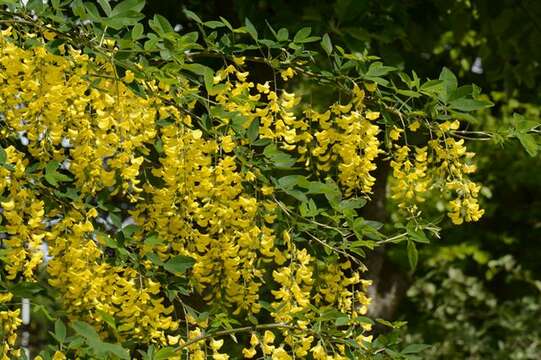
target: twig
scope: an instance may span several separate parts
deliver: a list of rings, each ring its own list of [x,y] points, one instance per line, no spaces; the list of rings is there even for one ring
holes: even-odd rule
[[[408,234],[409,233],[405,232],[383,240],[377,242],[378,245],[387,243],[392,242],[394,242],[399,239],[408,235]]]
[[[221,336],[233,334],[241,332],[245,332],[277,328],[298,329],[296,327],[282,323],[274,323],[270,324],[267,324],[237,328],[226,330],[219,331],[205,335],[201,335],[186,342],[175,349],[175,351],[178,351],[200,341]]]

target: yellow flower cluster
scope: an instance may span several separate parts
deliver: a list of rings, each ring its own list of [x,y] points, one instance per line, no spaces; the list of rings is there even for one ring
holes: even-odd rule
[[[166,186],[156,187],[146,184],[145,191],[151,198],[130,212],[136,223],[141,225],[143,229],[156,232],[163,243],[142,247],[141,255],[153,251],[158,253],[164,261],[172,255],[190,256],[196,260],[192,273],[194,286],[204,297],[204,301],[222,303],[227,306],[235,306],[235,314],[245,310],[256,314],[260,309],[258,292],[262,282],[262,273],[258,259],[265,256],[271,256],[274,242],[272,232],[260,218],[259,213],[273,210],[274,206],[264,201],[259,201],[244,191],[243,182],[250,182],[249,175],[238,172],[234,156],[223,156],[218,160],[214,160],[221,148],[216,141],[203,139],[201,130],[191,130],[178,125],[170,125],[161,129],[160,134],[164,149],[164,155],[160,160],[160,167],[152,170],[154,176],[163,180]]]
[[[209,342],[205,341],[196,341],[192,344],[187,346],[191,359],[196,360],[207,360],[207,347],[211,347],[213,354],[211,359],[218,360],[228,360],[229,358],[228,354],[223,354],[219,352],[220,348],[223,346],[224,340],[212,339]],[[203,337],[204,335],[203,331],[199,328],[194,328],[196,329],[188,331],[187,341],[191,341],[196,340]],[[182,346],[183,342],[181,339],[180,343]]]
[[[104,330],[108,327],[100,312],[115,317],[119,339],[135,339],[143,343],[150,342],[166,343],[166,332],[176,330],[178,325],[170,315],[174,309],[170,306],[166,308],[163,304],[164,299],[159,296],[161,285],[126,266],[114,266],[104,261],[106,255],[92,238],[93,228],[91,217],[96,214],[95,209],[91,209],[84,218],[79,212],[71,211],[46,235],[52,258],[48,264],[49,283],[58,289],[62,295],[62,302],[71,318],[82,319]]]
[[[346,314],[350,314],[354,318],[360,315],[366,315],[370,301],[365,292],[372,283],[370,280],[361,279],[358,271],[353,270],[350,260],[348,260],[341,263],[335,262],[330,262],[320,265],[318,290],[314,298],[315,304],[326,306],[331,305]],[[348,276],[346,272],[353,272]]]
[[[410,152],[412,152],[412,147],[406,146],[396,146],[390,165],[393,170],[392,174],[394,178],[390,185],[391,197],[393,200],[397,201],[399,208],[407,210],[411,215],[415,215],[418,211],[417,203],[425,202],[425,196],[431,186],[433,180],[428,174],[428,160],[426,147],[413,147],[415,153],[410,156]]]
[[[40,168],[28,170],[30,157],[44,165],[56,160],[74,175],[73,185],[83,199],[103,189],[112,189],[114,193],[128,195],[132,201],[136,200],[135,194],[141,191],[138,178],[144,155],[149,153],[145,146],[156,134],[155,127],[147,125],[155,122],[157,111],[154,106],[161,100],[137,96],[117,79],[111,63],[104,58],[90,58],[72,49],[58,49],[64,55],[54,55],[41,46],[25,50],[10,41],[11,29],[3,30],[0,42],[0,112],[3,116],[2,138],[7,138],[17,131],[28,156],[11,146],[6,149],[6,165],[0,169],[0,191],[2,195],[3,223],[8,238],[2,241],[5,248],[3,258],[8,279],[14,280],[20,273],[30,281],[43,256],[40,245],[46,238],[52,258],[48,265],[49,282],[61,292],[63,305],[70,316],[84,319],[105,330],[105,323],[98,311],[114,316],[118,324],[118,333],[121,338],[137,339],[143,342],[165,342],[164,331],[177,329],[178,324],[169,316],[173,307],[165,307],[160,296],[160,284],[146,278],[130,267],[109,265],[104,254],[105,246],[99,246],[95,238],[92,220],[98,214],[93,208],[84,215],[84,205],[78,200],[72,202],[72,210],[54,208],[45,213],[43,197],[50,196],[50,188],[45,187],[34,172]]]
[[[323,114],[308,107],[299,110],[300,97],[284,90],[271,89],[269,83],[257,84],[247,81],[248,72],[243,72],[231,65],[218,71],[214,78],[215,86],[210,93],[215,101],[226,111],[217,117],[228,125],[230,121],[230,114],[241,114],[243,121],[242,126],[247,129],[253,121],[259,119],[259,134],[262,139],[267,138],[279,143],[282,149],[297,153],[298,161],[310,169],[313,165],[318,172],[327,173],[336,171],[339,182],[343,187],[347,196],[357,191],[369,194],[376,179],[369,173],[376,169],[375,159],[382,152],[379,148],[380,143],[377,136],[381,129],[373,122],[381,115],[377,112],[367,110],[364,104],[365,92],[357,86],[354,87],[351,101],[346,104],[333,104]]]
[[[313,273],[311,261],[312,259],[306,249],[297,250],[291,242],[289,234],[285,233],[284,236],[289,242],[289,247],[296,253],[288,266],[285,266],[273,271],[273,278],[281,287],[277,290],[273,290],[272,294],[277,301],[272,306],[280,311],[275,310],[272,314],[275,319],[279,322],[288,323],[292,321],[296,314],[306,309],[310,303],[310,294],[313,283]]]
[[[479,220],[485,211],[479,207],[478,196],[481,186],[468,178],[468,174],[474,173],[477,169],[475,165],[471,163],[471,159],[476,155],[472,152],[468,152],[463,139],[457,140],[449,136],[449,130],[458,130],[460,123],[456,120],[451,122],[449,121],[439,124],[435,132],[436,138],[428,142],[429,147],[434,151],[436,173],[439,177],[445,179],[445,188],[451,191],[455,194],[455,198],[449,202],[449,216],[454,224],[460,224],[464,221],[470,222]]]
[[[366,314],[369,301],[366,295],[366,291],[371,282],[367,280],[361,280],[358,272],[354,271],[349,277],[344,273],[352,269],[350,261],[319,266],[317,271],[322,273],[316,277],[314,274],[315,260],[305,249],[299,250],[293,243],[288,233],[284,232],[283,237],[291,255],[287,266],[283,266],[273,271],[273,278],[280,288],[271,291],[276,301],[271,304],[272,310],[271,314],[277,323],[291,324],[295,328],[287,328],[280,330],[284,341],[281,347],[276,347],[265,344],[262,349],[263,354],[269,354],[280,359],[305,358],[310,353],[316,358],[332,360],[346,359],[345,347],[339,345],[333,355],[326,351],[320,342],[314,343],[315,337],[306,331],[310,322],[317,318],[318,314],[314,310],[314,305],[319,309],[334,308],[339,310],[351,319]],[[255,356],[255,346],[252,342],[251,347],[245,349],[245,353]],[[372,330],[369,323],[363,326],[362,332]],[[359,335],[365,341],[370,341],[372,337]],[[364,346],[360,339],[358,346]],[[287,345],[289,350],[282,346]]]
[[[21,355],[21,350],[15,348],[17,337],[17,330],[23,321],[20,318],[20,309],[18,308],[14,310],[9,310],[11,306],[7,304],[12,300],[13,294],[6,292],[0,292],[0,360],[8,360],[14,358],[19,358]]]
[[[309,153],[318,160],[317,169],[327,172],[338,163],[338,179],[345,189],[345,195],[349,196],[357,190],[369,195],[376,179],[369,173],[376,169],[375,160],[380,153],[378,135],[380,128],[372,122],[379,117],[379,113],[368,111],[363,113],[362,99],[364,98],[364,92],[355,87],[354,92],[357,96],[352,103],[346,105],[334,104],[331,109],[322,114],[312,111],[306,112],[312,123],[317,124],[319,130],[315,132],[316,144]],[[357,108],[353,109],[354,103]]]
[[[463,139],[456,140],[450,132],[459,128],[460,123],[456,120],[443,122],[432,132],[433,138],[429,140],[427,147],[418,147],[394,144],[393,158],[391,165],[393,176],[390,189],[392,198],[397,201],[399,208],[406,210],[412,216],[417,216],[419,210],[417,205],[425,200],[428,192],[433,189],[437,188],[444,193],[450,193],[452,199],[448,201],[448,215],[454,224],[460,224],[464,221],[470,222],[479,220],[485,211],[480,208],[478,201],[478,196],[481,186],[469,179],[468,175],[476,172],[476,166],[470,162],[475,153],[468,152]]]
[[[5,149],[7,166],[0,167],[0,194],[4,194],[4,200],[0,202],[2,208],[3,224],[7,238],[2,240],[3,248],[3,255],[5,263],[6,278],[13,281],[20,272],[28,280],[34,280],[34,272],[42,260],[43,254],[40,249],[44,235],[44,204],[38,197],[35,191],[29,187],[25,172],[28,161],[24,156],[12,146]]]
[[[7,40],[12,29],[3,30],[0,40],[0,65],[2,72],[0,79],[0,112],[4,113],[6,126],[2,129],[4,137],[8,128],[24,136],[30,154],[44,163],[54,160],[64,164],[75,177],[74,183],[82,192],[93,194],[104,188],[121,184],[120,191],[133,193],[139,190],[137,176],[144,156],[148,152],[143,145],[152,141],[155,135],[155,128],[147,125],[153,123],[156,113],[153,106],[159,101],[154,98],[146,99],[135,94],[116,78],[116,73],[110,61],[105,57],[91,58],[73,49],[61,47],[62,55],[51,54],[43,45],[29,49],[24,49]],[[65,162],[65,152],[69,152],[69,162]]]

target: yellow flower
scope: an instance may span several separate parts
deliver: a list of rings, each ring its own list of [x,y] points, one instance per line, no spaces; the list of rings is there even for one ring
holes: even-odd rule
[[[66,358],[66,357],[62,352],[58,351],[56,351],[53,356],[53,360],[65,360]]]
[[[241,66],[239,65],[244,65],[246,57],[244,56],[236,57],[238,56],[233,56],[233,60],[235,64]]]
[[[266,330],[264,333],[263,341],[266,345],[271,344],[274,342],[275,338],[275,336],[273,332],[269,330]]]
[[[310,351],[311,351],[314,359],[317,360],[325,360],[327,356],[326,352],[320,342],[317,345],[313,347]]]
[[[415,121],[410,124],[409,124],[408,128],[413,132],[416,132],[419,128],[421,124],[419,120],[415,120]]]
[[[250,340],[250,344],[253,348],[254,347],[259,344],[259,340],[256,334],[252,332]]]
[[[257,353],[256,349],[253,347],[249,347],[251,348],[244,348],[242,351],[243,354],[245,358],[250,359],[254,357]]]
[[[265,185],[261,187],[261,190],[262,194],[268,196],[268,195],[272,195],[274,191],[273,187]]]
[[[43,32],[43,36],[49,41],[55,39],[57,35],[56,32],[47,30]]]
[[[227,360],[229,359],[229,355],[225,354],[213,354],[212,356],[213,360]]]
[[[288,81],[290,78],[294,77],[295,73],[295,71],[290,67],[286,68],[288,69],[283,70],[280,72],[281,76],[284,81]]]
[[[129,84],[130,83],[135,79],[135,75],[134,74],[131,70],[127,70],[123,79],[124,81],[125,82]]]
[[[231,135],[227,135],[222,137],[222,148],[224,151],[224,152],[228,153],[232,152],[235,148],[236,144],[235,143],[232,139]]]
[[[272,360],[289,360],[293,358],[287,353],[283,347],[279,347],[274,350],[272,354]]]
[[[373,335],[366,336],[364,335],[360,335],[355,339],[357,343],[361,348],[366,349],[366,343],[371,343],[373,338]]]
[[[223,339],[217,340],[213,339],[212,341],[211,339],[210,345],[211,349],[215,352],[216,352],[223,346],[224,342],[224,340]]]
[[[380,113],[378,112],[368,111],[365,115],[368,120],[375,120],[379,118],[380,117]]]
[[[400,134],[403,130],[400,129],[396,127],[393,127],[389,133],[389,137],[393,140],[395,141],[399,140],[400,136]]]
[[[366,89],[370,92],[372,92],[376,91],[377,87],[377,83],[366,83],[364,84]]]

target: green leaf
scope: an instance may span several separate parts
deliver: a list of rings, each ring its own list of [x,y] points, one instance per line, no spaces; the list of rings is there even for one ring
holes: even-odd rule
[[[7,155],[3,147],[0,146],[0,166],[4,165],[6,163],[7,159]]]
[[[416,268],[418,261],[418,252],[415,243],[412,241],[408,240],[407,243],[407,252],[409,264],[412,271]]]
[[[290,155],[278,149],[276,144],[273,143],[266,146],[263,152],[264,156],[268,158],[273,164],[277,168],[289,168],[296,163],[296,159]]]
[[[166,18],[160,15],[154,15],[153,19],[149,21],[149,26],[157,33],[162,35],[166,33],[173,32],[174,32],[174,29]]]
[[[70,325],[75,331],[79,335],[86,339],[89,345],[95,344],[98,345],[102,342],[97,332],[92,326],[85,322],[77,320],[74,320]]]
[[[279,29],[276,35],[276,39],[281,42],[286,41],[287,41],[289,37],[289,33],[287,29],[286,28],[282,28],[280,29]]]
[[[280,48],[280,45],[274,41],[273,40],[265,39],[261,39],[260,38],[259,43],[264,45],[269,48]]]
[[[223,22],[219,21],[207,21],[203,23],[203,25],[212,29],[220,28],[226,26]]]
[[[450,102],[458,99],[467,98],[471,98],[472,96],[473,90],[473,86],[471,85],[464,85],[466,86],[461,86],[456,89],[456,90],[449,94],[449,99],[448,99]]]
[[[383,319],[376,319],[376,322],[381,323],[379,324],[384,325],[386,326],[394,329],[394,327],[393,323],[387,320]]]
[[[443,90],[440,95],[440,96],[444,102],[447,102],[451,94],[456,90],[458,86],[458,82],[456,77],[450,69],[444,67],[441,72],[439,76],[439,80],[443,81]]]
[[[310,36],[298,42],[301,43],[309,43],[319,41],[321,38],[318,36]]]
[[[142,37],[143,31],[144,33],[144,28],[142,24],[138,23],[136,24],[135,24],[132,30],[131,35],[132,40],[137,40]]]
[[[92,3],[84,3],[84,6],[86,10],[86,19],[89,19],[95,22],[101,22],[103,18],[102,18],[98,9],[96,5]]]
[[[8,289],[14,296],[18,297],[31,298],[35,296],[39,293],[45,290],[40,284],[31,282],[19,282]]]
[[[411,90],[409,90],[397,89],[396,91],[397,93],[408,97],[417,98],[421,96],[421,94],[415,91]]]
[[[297,186],[305,188],[311,183],[305,178],[307,177],[300,175],[288,175],[283,177],[282,177],[277,180],[278,186],[283,189],[291,189]]]
[[[248,18],[245,18],[245,24],[247,32],[250,34],[253,39],[257,41],[258,39],[258,33],[255,27]]]
[[[164,264],[164,263],[156,253],[147,253],[145,256],[152,261],[152,263],[159,266],[163,266]]]
[[[219,17],[223,24],[231,31],[233,31],[233,28],[229,21],[228,21],[224,18],[220,16],[221,17]]]
[[[479,100],[462,98],[460,99],[454,100],[449,103],[450,108],[461,111],[469,112],[478,110],[490,107],[494,105],[492,102],[484,100]]]
[[[84,5],[82,1],[83,0],[74,0],[70,5],[74,14],[75,15],[80,18],[81,18],[85,17],[86,13]]]
[[[525,119],[523,115],[517,113],[513,113],[513,122],[514,126],[518,132],[525,133],[529,131],[533,128],[538,126],[539,125],[538,121]]]
[[[99,309],[97,309],[97,312],[100,316],[111,328],[116,330],[116,323],[115,318],[111,315]]]
[[[314,200],[310,198],[307,202],[303,202],[299,205],[299,209],[301,216],[306,217],[314,217],[318,215],[319,213],[317,206],[314,201]]]
[[[101,23],[112,28],[116,30],[119,30],[125,27],[134,25],[144,17],[142,14],[136,12],[130,11],[131,12],[124,13],[114,16],[107,18]]]
[[[112,354],[116,356],[121,359],[123,359],[130,360],[131,358],[128,350],[124,348],[119,344],[114,344],[102,342],[100,345],[100,349],[99,349],[98,353],[103,353],[103,352]]]
[[[95,353],[101,357],[99,358],[104,358],[103,355],[108,353],[116,356],[121,359],[129,360],[130,358],[129,352],[120,345],[103,342],[97,332],[92,326],[85,322],[76,320],[69,325],[74,329],[76,333],[84,338],[86,342]]]
[[[166,360],[168,359],[175,358],[176,352],[175,348],[169,347],[164,347],[155,353],[152,359],[155,360]]]
[[[257,118],[255,119],[254,119],[247,130],[246,134],[250,143],[253,143],[257,138],[259,134],[259,125],[260,127],[259,119]]]
[[[52,0],[51,3],[51,4],[55,10],[60,10],[61,8],[60,0]],[[8,3],[14,3],[17,1],[15,0],[8,0]]]
[[[197,15],[193,12],[189,10],[185,9],[182,11],[185,13],[186,17],[197,22],[198,23],[202,24],[203,22],[199,17],[198,15]]]
[[[108,215],[112,223],[115,227],[120,228],[122,225],[122,221],[121,217],[117,214],[113,212],[109,212],[109,214]]]
[[[378,231],[383,225],[382,223],[376,221],[366,220],[362,217],[358,217],[353,221],[352,228],[357,236],[357,237],[362,239],[363,235],[370,239],[375,240],[381,240],[385,236]]]
[[[295,35],[293,41],[296,43],[301,43],[306,39],[308,38],[311,32],[311,28],[309,27],[302,27]]]
[[[60,343],[64,343],[66,338],[67,331],[65,326],[63,322],[59,319],[58,318],[55,322],[54,327],[54,333],[56,338]]]
[[[536,141],[534,136],[532,134],[522,133],[517,133],[517,137],[524,148],[531,157],[533,157],[537,155],[538,151],[538,145]]]
[[[329,35],[326,33],[325,33],[322,38],[321,45],[324,51],[329,55],[332,53],[332,44]]]
[[[141,228],[137,225],[133,224],[130,224],[122,228],[122,231],[123,235],[127,238],[131,238],[132,235],[140,229]]]
[[[309,200],[308,199],[305,194],[301,191],[300,190],[288,189],[283,189],[284,192],[289,195],[295,198],[301,202],[305,202]]]
[[[335,319],[335,326],[345,326],[349,324],[349,317],[347,316],[341,316]]]
[[[427,238],[422,229],[417,229],[415,225],[416,224],[410,223],[406,226],[406,230],[408,234],[410,239],[416,242],[423,243],[430,243],[429,239]]]
[[[363,198],[352,198],[350,199],[342,200],[339,205],[339,207],[342,211],[348,209],[352,209],[350,210],[361,208],[365,206],[367,202],[367,200]]]
[[[375,78],[379,77],[384,76],[393,71],[397,69],[395,67],[385,66],[380,62],[375,62],[371,64],[370,65],[366,74],[364,75],[367,77],[375,77]]]
[[[112,17],[125,13],[132,11],[133,12],[140,13],[142,9],[143,9],[145,5],[145,1],[143,0],[124,0],[115,6],[112,10],[110,14],[111,18]]]
[[[194,259],[186,256],[178,255],[167,261],[163,264],[164,269],[174,274],[180,274],[191,268],[195,263]]]
[[[107,16],[110,16],[112,10],[108,0],[97,0],[97,1],[101,7],[104,11]]]
[[[214,73],[214,72],[211,68],[204,65],[198,64],[185,64],[181,67],[184,69],[199,75],[203,76],[204,81],[205,85],[207,91],[210,91],[212,88]]]
[[[39,304],[35,304],[33,307],[33,308],[32,312],[36,314],[40,313],[44,315],[49,321],[53,321],[54,319],[49,312],[49,310],[43,305]]]
[[[163,243],[163,239],[160,238],[157,234],[158,233],[153,233],[147,237],[144,241],[144,244],[150,246],[159,245]]]
[[[421,85],[420,90],[426,93],[433,93],[437,94],[443,91],[444,84],[442,80],[430,80]]]
[[[431,347],[431,345],[421,344],[411,344],[407,346],[401,351],[401,354],[414,354],[419,353]]]
[[[336,321],[336,319],[346,317],[348,316],[336,309],[332,308],[328,310],[327,310],[320,314],[320,317],[317,319],[320,321],[327,321],[332,320]]]
[[[307,186],[305,186],[308,191],[309,194],[320,194],[333,193],[337,192],[338,189],[331,184],[323,183],[315,181],[311,181]]]

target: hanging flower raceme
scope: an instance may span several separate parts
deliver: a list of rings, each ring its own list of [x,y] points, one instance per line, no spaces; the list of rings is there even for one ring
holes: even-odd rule
[[[460,124],[456,121],[446,121],[438,125],[432,133],[433,137],[425,147],[421,147],[393,144],[395,150],[390,164],[393,169],[391,183],[391,198],[397,202],[399,208],[411,216],[418,216],[421,211],[419,207],[425,200],[432,190],[437,190],[446,196],[449,217],[455,225],[464,222],[478,221],[485,212],[479,206],[478,197],[481,186],[468,178],[476,171],[476,167],[472,160],[476,153],[468,152],[463,139],[457,140],[452,136],[451,131],[458,129]],[[418,122],[413,124],[415,130],[419,127]],[[399,136],[393,138],[391,133],[392,140],[398,142]]]

